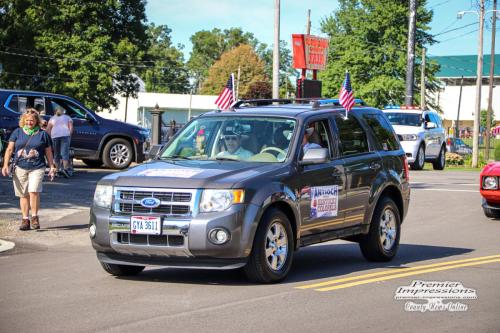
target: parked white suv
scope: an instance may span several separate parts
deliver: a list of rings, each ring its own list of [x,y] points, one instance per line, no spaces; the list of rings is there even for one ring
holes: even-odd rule
[[[416,170],[420,170],[424,167],[424,162],[432,162],[434,170],[443,170],[445,166],[445,155],[446,151],[445,130],[442,125],[442,121],[436,112],[425,110],[424,111],[414,107],[396,106],[390,106],[383,110],[393,127],[400,140],[402,146],[406,154],[409,163],[412,169]]]

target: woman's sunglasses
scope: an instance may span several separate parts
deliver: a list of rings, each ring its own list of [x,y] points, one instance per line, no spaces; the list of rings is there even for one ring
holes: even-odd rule
[[[238,140],[238,136],[234,135],[225,135],[224,138],[226,141],[236,141]]]

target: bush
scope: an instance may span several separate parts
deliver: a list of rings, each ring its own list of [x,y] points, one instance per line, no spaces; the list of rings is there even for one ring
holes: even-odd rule
[[[446,153],[445,157],[446,159],[446,164],[448,165],[452,165],[459,166],[464,165],[464,159],[461,155],[454,153]]]
[[[495,144],[494,155],[495,161],[500,161],[500,143]]]

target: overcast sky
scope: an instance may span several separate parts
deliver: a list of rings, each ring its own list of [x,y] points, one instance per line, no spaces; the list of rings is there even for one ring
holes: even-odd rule
[[[179,43],[185,46],[184,52],[187,61],[192,46],[189,37],[198,31],[218,28],[223,29],[233,27],[240,27],[246,32],[252,32],[258,40],[269,45],[273,44],[274,22],[274,0],[148,0],[146,11],[148,21],[153,22],[158,25],[166,23],[172,30],[172,39],[175,44]],[[457,19],[457,12],[463,10],[475,10],[474,6],[475,0],[429,0],[427,6],[434,11],[431,33],[435,34],[467,25],[471,25],[436,37],[441,42],[429,47],[428,55],[472,55],[477,54],[478,24],[478,19],[475,14],[469,13],[460,20]],[[287,41],[290,47],[291,33],[304,33],[306,28],[306,20],[307,10],[311,9],[312,34],[321,36],[320,25],[321,20],[333,12],[338,6],[338,2],[334,0],[281,0],[281,25],[280,38]],[[486,26],[484,40],[484,53],[489,55],[491,46],[491,25]],[[498,36],[500,21],[497,20],[497,33],[496,46],[497,54],[499,47]],[[493,8],[490,0],[488,9]],[[486,18],[490,21],[491,13]]]

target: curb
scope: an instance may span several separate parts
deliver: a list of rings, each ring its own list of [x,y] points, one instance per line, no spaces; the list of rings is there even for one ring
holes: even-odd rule
[[[7,241],[0,239],[0,252],[4,252],[10,250],[15,247],[15,243]]]

